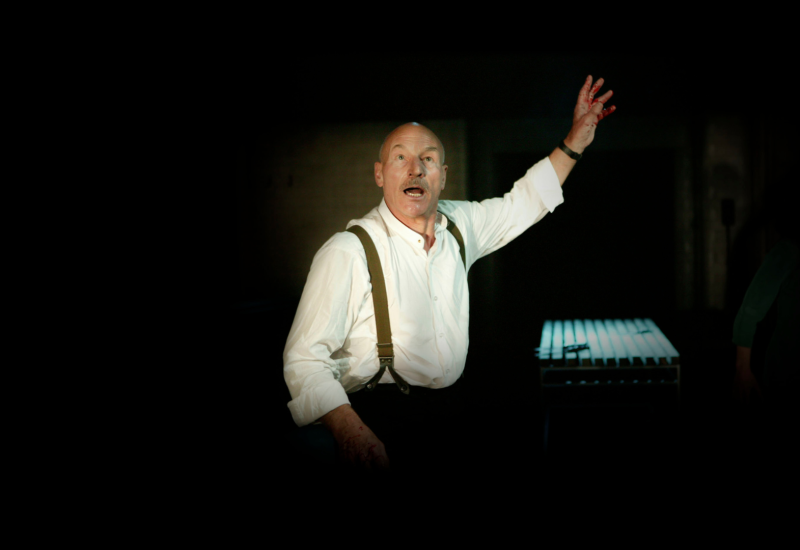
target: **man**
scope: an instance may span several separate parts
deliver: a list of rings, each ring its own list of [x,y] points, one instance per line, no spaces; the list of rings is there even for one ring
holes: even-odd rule
[[[432,131],[416,123],[403,124],[386,137],[373,171],[377,185],[383,189],[384,201],[364,218],[349,223],[363,227],[375,243],[382,264],[389,305],[395,370],[410,386],[409,396],[401,393],[389,372],[385,372],[373,393],[362,388],[379,370],[372,289],[364,249],[358,238],[350,232],[337,233],[320,250],[315,257],[284,352],[284,374],[292,399],[288,405],[299,427],[319,420],[331,431],[344,462],[365,469],[383,470],[390,466],[385,437],[395,438],[389,446],[393,457],[402,456],[405,464],[430,456],[431,448],[458,425],[456,384],[463,372],[468,346],[469,301],[466,272],[476,260],[507,244],[563,201],[561,187],[584,149],[592,142],[597,123],[616,109],[603,107],[613,92],[594,98],[604,81],[593,83],[590,75],[581,89],[573,116],[573,126],[566,139],[546,158],[539,162],[503,197],[480,202],[438,201],[446,184],[445,147]],[[457,241],[447,230],[448,218],[463,235],[467,270],[463,266]],[[407,453],[414,437],[426,437],[421,454]]]

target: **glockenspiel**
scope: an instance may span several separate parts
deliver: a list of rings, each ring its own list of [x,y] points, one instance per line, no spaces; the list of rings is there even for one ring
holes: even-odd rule
[[[680,400],[680,354],[651,318],[617,319],[601,319],[545,320],[537,353],[540,375],[542,404],[546,405],[558,402],[629,401]]]

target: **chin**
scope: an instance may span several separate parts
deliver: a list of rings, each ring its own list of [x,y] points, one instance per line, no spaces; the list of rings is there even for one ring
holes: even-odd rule
[[[400,210],[406,215],[413,218],[422,217],[426,216],[428,212],[428,205],[420,205],[418,206],[408,206]]]

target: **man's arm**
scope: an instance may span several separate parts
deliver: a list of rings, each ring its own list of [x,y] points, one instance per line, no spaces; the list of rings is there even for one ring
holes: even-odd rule
[[[339,361],[331,358],[331,354],[342,347],[370,293],[369,276],[362,245],[352,233],[343,233],[332,237],[315,256],[284,351],[284,376],[292,398],[288,406],[296,423],[301,427],[319,419],[332,433],[339,449],[340,459],[358,468],[381,470],[389,466],[383,444],[361,420],[349,404],[349,400],[336,372],[340,368]]]
[[[292,399],[287,405],[297,426],[304,426],[318,420],[320,416],[341,405],[349,402],[345,391],[338,379],[339,369],[345,366],[330,356],[341,348],[355,321],[364,296],[369,292],[368,274],[365,265],[362,270],[354,253],[347,248],[347,237],[341,237],[337,235],[325,244],[315,256],[289,333],[284,351],[284,378]]]
[[[615,105],[605,109],[605,104],[614,93],[610,90],[595,100],[595,95],[603,85],[602,77],[592,86],[592,76],[589,75],[580,91],[573,115],[573,126],[564,142],[567,147],[574,152],[582,154],[594,138],[595,130],[599,121],[612,113],[616,110]],[[549,156],[550,160],[562,186],[577,161],[573,159],[558,147]]]
[[[321,417],[321,421],[332,433],[336,441],[341,460],[359,469],[364,469],[377,472],[388,470],[389,466],[389,460],[384,445],[377,437],[363,422],[350,405],[346,404],[340,406]]]
[[[441,202],[442,211],[452,216],[459,227],[464,226],[468,266],[480,258],[506,245],[553,210],[564,201],[561,188],[576,162],[560,148],[556,148],[549,156],[536,164],[504,196],[477,202]],[[604,110],[603,105],[614,94],[610,90],[600,97],[594,98],[604,81],[600,79],[593,85],[590,75],[581,90],[573,113],[573,124],[564,144],[576,153],[582,153],[593,140],[597,123],[616,110],[613,106]]]

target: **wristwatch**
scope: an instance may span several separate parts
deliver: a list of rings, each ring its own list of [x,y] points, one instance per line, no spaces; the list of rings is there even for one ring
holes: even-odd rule
[[[559,143],[559,147],[563,152],[576,161],[582,158],[582,154],[578,153],[575,152],[568,148],[563,140]]]

